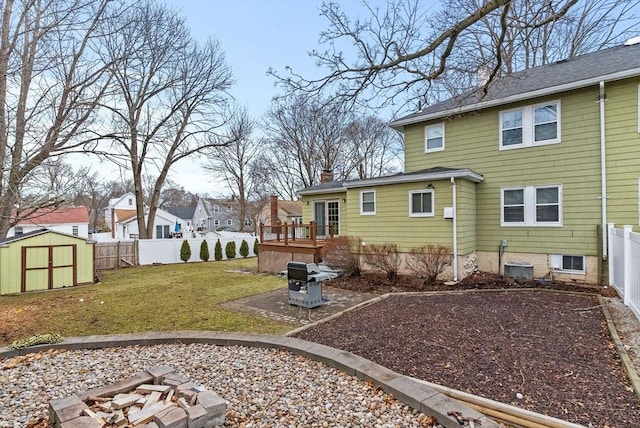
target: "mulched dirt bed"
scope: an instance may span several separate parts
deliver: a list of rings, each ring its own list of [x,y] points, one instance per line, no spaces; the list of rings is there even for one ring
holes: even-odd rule
[[[529,291],[483,292],[446,293],[423,296],[397,295],[299,333],[296,337],[350,351],[404,374],[587,426],[602,427],[640,427],[640,403],[623,371],[597,299],[593,296]]]

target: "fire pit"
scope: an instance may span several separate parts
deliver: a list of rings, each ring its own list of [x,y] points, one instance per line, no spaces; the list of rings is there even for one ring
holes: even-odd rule
[[[89,390],[63,398],[51,400],[49,404],[49,420],[54,428],[80,428],[123,427],[127,426],[153,428],[209,428],[223,425],[225,421],[226,401],[213,392],[195,384],[168,366],[158,366],[112,384]]]

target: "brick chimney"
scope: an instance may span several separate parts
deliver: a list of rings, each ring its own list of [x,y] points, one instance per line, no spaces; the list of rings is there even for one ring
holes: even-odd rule
[[[322,171],[320,177],[320,183],[324,183],[333,181],[334,179],[333,171],[325,169],[325,170]]]
[[[272,195],[271,197],[270,195],[270,219],[271,225],[277,225],[278,223],[278,198],[276,195]]]

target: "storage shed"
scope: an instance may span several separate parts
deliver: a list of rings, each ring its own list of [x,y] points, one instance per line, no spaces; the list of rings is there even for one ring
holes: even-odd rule
[[[94,242],[74,236],[46,229],[42,229],[0,240],[0,295],[32,291],[52,289],[92,283],[94,278]]]

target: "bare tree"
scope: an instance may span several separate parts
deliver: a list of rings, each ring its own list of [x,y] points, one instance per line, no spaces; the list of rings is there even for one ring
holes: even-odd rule
[[[245,231],[245,220],[250,220],[249,207],[251,199],[257,196],[257,189],[260,184],[257,173],[253,170],[261,148],[257,141],[252,136],[255,124],[249,117],[247,110],[243,109],[236,114],[229,127],[229,135],[221,138],[225,141],[232,141],[228,145],[220,144],[208,151],[209,165],[204,168],[223,178],[237,203],[235,205],[240,231]]]
[[[470,89],[478,71],[483,70],[488,85],[496,76],[597,49],[619,40],[640,25],[637,20],[628,21],[638,4],[637,0],[458,0],[445,2],[439,11],[417,0],[392,0],[383,8],[379,9],[367,4],[369,18],[351,20],[336,3],[324,3],[320,12],[328,21],[328,27],[321,35],[321,41],[328,49],[309,53],[326,72],[325,76],[310,80],[288,68],[285,74],[270,71],[291,93],[301,91],[317,95],[328,91],[338,93],[343,100],[382,107],[393,106],[398,110],[411,108]]]
[[[0,35],[0,166],[1,170],[0,193],[0,237],[5,237],[10,227],[21,219],[14,213],[21,213],[26,216],[37,208],[51,203],[48,197],[32,198],[20,198],[20,192],[29,176],[49,158],[82,148],[85,143],[95,138],[90,129],[95,117],[96,110],[109,84],[108,69],[110,65],[97,61],[92,48],[101,35],[99,28],[107,16],[107,9],[112,3],[107,0],[66,0],[52,1],[30,0],[5,0],[2,4],[2,29]]]
[[[291,167],[297,160],[292,152],[278,150],[270,145],[270,140],[264,139],[261,144],[268,151],[263,151],[258,155],[258,159],[254,164],[254,173],[259,184],[256,190],[257,194],[262,198],[266,198],[271,195],[277,195],[280,199],[289,200],[296,200],[297,193],[301,186],[295,168]]]
[[[349,175],[351,167],[348,163],[348,154],[342,149],[345,142],[345,130],[352,116],[339,104],[311,98],[303,94],[273,104],[272,108],[266,114],[264,130],[267,135],[267,143],[270,149],[272,171],[276,174],[281,174],[285,183],[294,183],[297,189],[319,184],[321,170],[333,170],[337,179],[343,179]]]
[[[387,126],[385,122],[373,116],[362,116],[356,118],[347,126],[345,138],[348,142],[352,156],[350,156],[352,168],[356,171],[356,177],[362,179],[381,176],[401,170],[403,149],[402,139],[399,133]]]
[[[165,189],[163,189],[160,195],[158,207],[165,209],[169,207],[186,207],[190,206],[192,207],[196,206],[199,196],[196,194],[186,191],[183,186],[181,186],[171,180],[167,179],[165,183]]]
[[[98,172],[87,169],[83,169],[76,173],[80,184],[74,189],[75,193],[72,200],[74,204],[87,206],[89,213],[89,229],[98,230],[104,226],[112,226],[104,224],[104,208],[107,207],[110,199],[119,196],[128,191],[128,183],[122,183],[116,180],[105,180]]]
[[[35,168],[30,173],[27,177],[21,191],[21,198],[36,197],[43,195],[48,195],[52,199],[71,201],[74,197],[75,193],[82,185],[82,177],[88,174],[89,168],[82,167],[76,171],[70,163],[64,162],[62,158],[58,157],[51,157]]]
[[[347,110],[344,105],[330,99],[324,100],[317,100],[307,94],[301,94],[286,100],[276,101],[266,115],[264,130],[267,137],[263,146],[268,149],[262,153],[256,173],[261,176],[260,183],[269,183],[269,194],[276,194],[286,199],[294,200],[298,191],[302,188],[319,184],[321,171],[332,170],[335,180],[341,180],[379,176],[401,169],[402,140],[397,132],[387,127],[385,122],[373,116],[363,114],[352,108]]]
[[[226,91],[232,84],[231,73],[218,41],[210,40],[201,46],[194,42],[182,18],[177,17],[174,11],[159,3],[144,1],[135,5],[125,19],[128,26],[110,39],[106,47],[106,62],[117,61],[112,71],[118,93],[104,105],[111,111],[113,119],[112,147],[109,151],[115,151],[126,158],[134,183],[138,226],[141,239],[151,238],[160,195],[170,169],[178,162],[214,145],[225,144],[219,140],[207,138],[216,133],[225,123],[225,112],[229,97]],[[148,218],[145,224],[143,185],[144,176],[156,176],[148,203]]]
[[[450,67],[437,84],[431,87],[441,89],[443,95],[447,97],[466,91],[477,84],[479,70],[498,67],[496,75],[500,76],[565,59],[614,45],[622,41],[640,27],[640,22],[634,12],[640,4],[640,0],[580,0],[570,7],[563,16],[557,18],[555,9],[542,0],[512,0],[508,13],[503,17],[507,30],[502,30],[503,22],[490,15],[481,20],[473,29],[461,36],[449,59]],[[469,14],[479,6],[479,0],[451,0],[450,7]],[[450,24],[450,18],[444,15],[438,17],[443,26]]]

